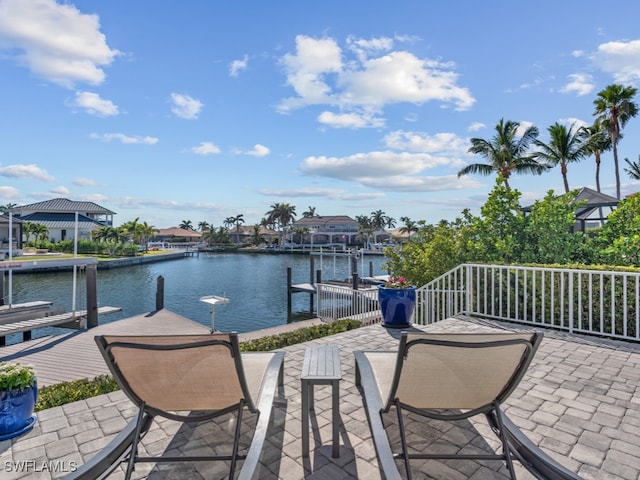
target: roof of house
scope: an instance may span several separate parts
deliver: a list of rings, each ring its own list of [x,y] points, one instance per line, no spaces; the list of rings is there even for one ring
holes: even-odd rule
[[[576,202],[587,200],[587,204],[580,211],[588,210],[591,211],[595,208],[608,206],[615,207],[621,201],[614,197],[594,190],[587,187],[582,187],[578,193],[576,198]],[[529,212],[532,210],[533,204],[522,208],[522,211]]]
[[[357,221],[346,215],[326,216],[316,216],[310,217],[303,217],[295,221],[294,226],[315,225],[340,224],[357,224]]]
[[[247,226],[240,226],[239,230],[242,235],[254,235],[254,225],[249,225]],[[277,231],[267,228],[263,226],[259,226],[259,235],[278,235]],[[228,229],[229,233],[234,234],[236,233],[236,227],[232,227]]]
[[[25,210],[29,211],[32,210],[40,212],[78,212],[98,214],[113,214],[116,213],[92,202],[74,201],[63,198],[57,198],[54,199],[27,205],[16,206],[10,210],[18,213]]]
[[[202,235],[202,233],[192,230],[183,229],[178,227],[171,227],[167,229],[158,229],[154,237],[185,237],[200,238]]]
[[[32,222],[45,225],[49,229],[74,229],[76,225],[75,217],[75,213],[34,213],[20,217],[23,222]],[[78,214],[78,228],[82,230],[91,230],[97,227],[102,227],[105,225],[97,221],[82,214]]]
[[[0,224],[8,224],[9,222],[9,216],[0,214]],[[16,217],[12,217],[12,222],[17,223],[23,223],[21,222],[23,221]]]

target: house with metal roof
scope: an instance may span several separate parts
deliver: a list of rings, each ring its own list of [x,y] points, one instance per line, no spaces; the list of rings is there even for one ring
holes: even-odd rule
[[[113,226],[113,220],[114,212],[92,202],[74,201],[62,198],[50,200],[12,208],[11,213],[18,219],[24,222],[31,222],[45,225],[49,231],[49,239],[54,242],[70,239],[74,239],[76,228],[78,233],[78,239],[88,239],[94,229],[106,226]]]
[[[587,187],[583,187],[579,191],[575,201],[578,202],[586,201],[586,204],[576,210],[576,222],[573,228],[573,232],[584,231],[590,228],[601,227],[605,223],[608,216],[618,205],[620,201],[616,198],[596,191]],[[533,205],[521,208],[525,215],[530,214],[532,210]]]

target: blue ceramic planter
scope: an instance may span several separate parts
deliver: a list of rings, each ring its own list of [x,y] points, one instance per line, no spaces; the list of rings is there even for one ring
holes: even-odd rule
[[[22,390],[0,391],[0,440],[6,440],[23,434],[31,430],[36,421],[36,417],[33,413],[37,397],[37,386],[35,386]]]
[[[378,297],[383,319],[382,326],[392,328],[403,328],[411,326],[411,319],[415,308],[416,298],[416,286],[405,288],[387,288],[382,286],[378,286]]]

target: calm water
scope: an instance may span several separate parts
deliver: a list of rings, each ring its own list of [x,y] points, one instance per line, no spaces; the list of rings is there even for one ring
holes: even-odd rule
[[[154,310],[158,276],[165,277],[165,308],[208,326],[211,324],[211,306],[199,301],[200,297],[208,295],[225,295],[230,303],[215,308],[216,328],[223,331],[245,332],[287,323],[287,293],[286,289],[287,267],[292,269],[293,283],[308,283],[310,276],[310,257],[305,255],[229,254],[203,253],[198,256],[109,270],[97,270],[98,305],[121,307],[124,311],[100,317],[100,324],[149,312]],[[72,309],[73,277],[71,272],[35,274],[13,274],[13,303],[41,300],[53,301],[55,306],[64,306],[68,311]],[[325,256],[315,258],[315,270],[322,270],[322,279],[347,279],[351,276],[350,258]],[[368,277],[372,263],[374,275],[386,274],[381,267],[385,259],[380,255],[371,255],[358,260],[358,272]],[[309,295],[302,293],[292,295],[294,319],[309,318]],[[86,308],[85,276],[78,273],[76,285],[76,309]],[[33,338],[68,331],[50,328],[33,331]],[[21,336],[7,337],[7,343],[15,343]],[[8,297],[8,286],[4,292]]]

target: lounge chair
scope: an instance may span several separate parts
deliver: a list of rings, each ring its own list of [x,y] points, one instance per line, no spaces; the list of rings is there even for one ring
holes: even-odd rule
[[[381,471],[388,480],[402,478],[395,459],[403,459],[407,478],[412,479],[409,459],[469,459],[484,460],[499,459],[505,462],[511,478],[515,478],[513,459],[517,459],[540,479],[575,479],[580,478],[556,463],[529,442],[501,410],[501,405],[512,393],[523,377],[543,337],[542,333],[435,334],[402,332],[398,351],[389,352],[373,351],[356,351],[356,385],[361,388]],[[410,452],[403,422],[402,410],[437,420],[461,420],[485,413],[492,429],[500,439],[502,446],[499,452],[483,454],[470,453],[456,454]],[[400,452],[393,453],[383,422],[383,414],[388,413],[393,406],[396,410],[400,437]]]
[[[285,352],[264,352],[240,353],[237,334],[225,334],[164,336],[96,336],[95,340],[110,370],[123,391],[138,407],[138,414],[131,424],[98,455],[69,476],[70,479],[99,478],[123,461],[128,463],[125,479],[129,479],[137,462],[177,462],[221,460],[230,462],[229,479],[234,478],[237,461],[244,460],[237,479],[251,479],[257,467],[269,425],[274,398],[278,385],[283,386],[283,363]],[[142,456],[138,454],[138,443],[156,416],[187,423],[193,423],[211,419],[235,411],[236,416],[234,441],[229,453],[209,456]],[[239,443],[244,409],[258,415],[251,442],[246,453],[239,453]]]

